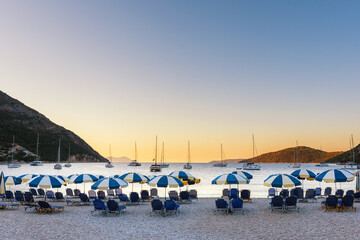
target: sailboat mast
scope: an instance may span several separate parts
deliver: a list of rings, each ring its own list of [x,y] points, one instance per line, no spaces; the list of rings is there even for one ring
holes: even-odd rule
[[[58,162],[60,165],[60,153],[61,143],[61,139],[59,139],[59,143],[58,152]]]
[[[191,161],[190,148],[190,141],[188,141],[188,163],[189,165]]]
[[[222,143],[221,146],[221,163],[223,163],[223,152]]]
[[[254,134],[252,134],[253,146],[253,159],[255,159],[255,149],[254,138]]]
[[[69,146],[68,157],[68,162],[70,162],[70,144],[69,142]]]
[[[111,144],[109,144],[109,148],[110,158],[110,162],[112,162],[112,158],[111,149]]]
[[[39,132],[37,135],[37,141],[36,154],[37,156],[35,157],[39,158],[38,154],[39,140]]]
[[[352,148],[352,152],[353,162],[355,162],[355,148],[354,143],[353,134],[351,134],[351,138]]]
[[[11,153],[12,151],[12,163],[14,163],[13,154],[14,156],[15,146],[15,135],[13,135],[13,140],[12,149]]]
[[[155,165],[157,165],[157,137],[156,135],[156,139],[155,152],[155,160],[154,158],[155,162]]]
[[[164,164],[164,141],[162,144],[162,148],[161,159],[161,163]]]
[[[135,163],[137,160],[137,149],[136,140],[135,143]]]

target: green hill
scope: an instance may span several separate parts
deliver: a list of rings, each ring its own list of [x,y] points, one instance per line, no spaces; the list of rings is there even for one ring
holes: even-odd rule
[[[331,163],[341,163],[345,164],[347,162],[353,162],[353,160],[351,157],[352,152],[350,150],[345,152],[344,152],[334,157],[327,160],[326,162]],[[355,162],[359,164],[360,164],[360,145],[359,145],[354,148],[355,152]]]
[[[103,162],[108,161],[98,153],[81,138],[69,130],[57,125],[35,110],[28,107],[19,101],[0,91],[0,162],[9,161],[10,156],[9,151],[11,147],[13,135],[15,136],[16,149],[15,158],[21,161],[30,162],[36,157],[31,153],[36,153],[36,142],[38,132],[40,137],[39,151],[40,159],[43,161],[53,162],[57,160],[58,140],[61,139],[61,161],[67,160],[68,154],[68,148],[70,143],[71,151],[71,160],[88,162],[101,161]]]

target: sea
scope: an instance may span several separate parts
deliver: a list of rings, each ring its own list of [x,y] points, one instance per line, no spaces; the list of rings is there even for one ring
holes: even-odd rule
[[[215,185],[211,184],[212,180],[222,174],[226,174],[234,171],[243,165],[239,163],[228,163],[227,167],[215,167],[210,163],[192,163],[193,168],[190,170],[183,170],[184,163],[169,163],[169,168],[163,168],[161,173],[150,172],[150,167],[151,163],[142,163],[142,165],[137,167],[131,167],[126,163],[119,163],[113,162],[114,168],[106,168],[104,163],[72,163],[72,167],[68,168],[63,167],[62,171],[53,169],[54,163],[44,163],[43,166],[31,166],[28,164],[22,164],[20,168],[9,169],[6,165],[0,165],[0,171],[3,171],[5,176],[19,176],[23,174],[40,174],[68,176],[72,174],[80,174],[85,173],[97,175],[102,175],[106,177],[117,175],[121,175],[130,172],[136,172],[150,177],[157,175],[167,175],[174,171],[185,171],[202,180],[199,184],[189,186],[185,186],[180,189],[159,189],[159,196],[164,197],[165,193],[171,190],[192,189],[196,189],[198,193],[198,197],[205,198],[213,198],[220,197],[224,188],[232,187],[242,189],[250,189],[252,198],[263,198],[267,197],[268,191],[268,187],[264,186],[264,180],[272,174],[276,174],[280,173],[291,174],[297,168],[290,168],[288,163],[267,163],[261,164],[261,170],[246,171],[254,176],[249,184],[233,185]],[[355,181],[343,183],[327,183],[315,181],[303,180],[303,189],[320,187],[324,190],[326,187],[339,188],[346,190],[355,189]],[[308,169],[316,173],[320,173],[328,169],[341,169],[340,165],[331,164],[327,167],[316,167],[315,164],[301,164],[301,169]],[[146,184],[140,184],[134,183],[123,189],[123,192],[128,194],[133,191],[139,192],[144,189],[150,190],[150,186]],[[58,191],[65,193],[65,188],[77,188],[86,192],[91,188],[92,183],[84,184],[69,184],[59,189],[52,189]],[[27,183],[23,183],[15,186],[7,186],[7,189],[14,190],[28,191],[29,187]],[[354,173],[358,169],[348,170]]]

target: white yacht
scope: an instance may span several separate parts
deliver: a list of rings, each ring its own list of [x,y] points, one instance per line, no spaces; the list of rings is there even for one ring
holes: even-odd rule
[[[17,162],[19,161],[15,160],[13,156],[15,151],[15,136],[13,136],[13,142],[11,151],[12,157],[11,163],[9,165],[8,163],[8,168],[18,168],[22,166]]]
[[[69,150],[68,159],[67,163],[63,166],[66,167],[71,167],[72,166],[70,162],[70,143],[69,145]]]
[[[54,165],[54,169],[60,170],[62,169],[62,165],[60,163],[60,155],[61,143],[61,139],[59,139],[58,155],[57,163]]]
[[[223,151],[222,144],[221,145],[221,158],[220,162],[218,162],[213,164],[213,167],[226,167],[227,165],[227,163],[224,163],[223,155]]]
[[[141,166],[141,163],[137,162],[138,157],[137,156],[137,145],[135,141],[135,159],[128,164],[128,166]]]
[[[113,168],[114,167],[111,162],[112,160],[111,149],[111,145],[109,145],[110,156],[110,160],[108,162],[105,166],[107,168]]]
[[[260,163],[250,162],[246,162],[248,163],[244,163],[242,167],[243,170],[260,170],[261,168],[261,167]],[[255,159],[255,147],[254,134],[252,135],[253,145],[253,159]],[[238,168],[236,169],[241,169],[239,168]]]
[[[319,162],[321,163],[314,165],[317,167],[329,167],[329,165],[324,162]]]
[[[288,166],[291,168],[300,168],[301,166],[301,164],[299,162],[299,150],[300,150],[298,146],[298,141],[296,141],[296,147],[294,151],[294,163],[292,163]]]
[[[185,169],[192,169],[191,161],[190,148],[190,141],[188,141],[188,162],[182,167]]]
[[[167,163],[165,163],[164,152],[164,141],[162,145],[162,150],[160,164],[161,168],[168,168],[169,166],[169,164]]]
[[[39,134],[38,132],[37,141],[36,156],[36,160],[32,161],[30,164],[30,166],[43,166],[42,162],[39,160],[38,148],[39,144]]]
[[[150,166],[150,171],[153,172],[161,172],[161,168],[162,169],[160,164],[157,163],[157,135],[156,137],[155,153],[155,158],[153,160],[155,163]]]

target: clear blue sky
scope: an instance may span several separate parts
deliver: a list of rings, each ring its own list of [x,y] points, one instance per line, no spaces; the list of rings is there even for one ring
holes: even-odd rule
[[[255,132],[259,153],[276,150],[294,145],[297,138],[300,144],[328,150],[347,150],[349,134],[354,133],[355,141],[360,138],[359,120],[360,84],[359,78],[360,40],[360,1],[0,1],[0,89],[41,112],[57,123],[70,129],[81,136],[102,154],[107,155],[108,144],[112,142],[114,155],[133,155],[133,141],[139,141],[139,154],[146,160],[151,159],[155,133],[167,143],[169,160],[179,161],[186,157],[186,146],[188,138],[192,141],[195,157],[200,161],[212,160],[219,157],[218,145],[222,142],[228,157],[249,157],[251,153],[251,134]]]

